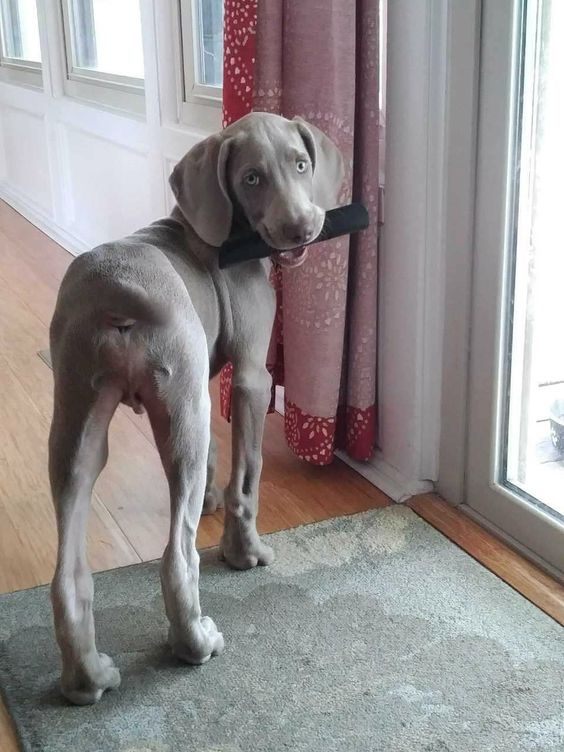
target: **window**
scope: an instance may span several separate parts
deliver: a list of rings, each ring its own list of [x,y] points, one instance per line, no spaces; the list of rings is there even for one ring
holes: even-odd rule
[[[0,0],[1,52],[1,60],[4,76],[7,80],[15,79],[24,83],[41,84],[41,54],[36,0]]]
[[[184,101],[206,102],[212,104],[221,102],[223,71],[223,0],[181,0],[180,5],[184,66]]]
[[[143,94],[144,88],[144,68],[141,23],[139,0],[63,0],[63,18],[67,57],[68,93],[121,108],[142,112],[144,108]]]
[[[218,87],[222,87],[223,65],[223,0],[198,0],[197,4],[198,12],[198,20],[196,32],[197,38],[196,43],[197,65],[196,80],[198,84]]]
[[[559,197],[564,161],[563,137],[564,115],[561,92],[561,74],[564,63],[564,4],[551,0],[529,0],[525,22],[525,48],[523,65],[521,138],[517,158],[516,186],[518,195],[512,279],[507,386],[507,415],[504,454],[507,481],[533,503],[539,503],[564,517],[564,349],[558,333],[562,314],[562,283],[564,272],[564,254],[561,241],[561,209]]]
[[[2,0],[1,6],[2,10],[2,46],[3,58],[34,64],[40,64],[41,60],[37,11],[35,0]]]
[[[72,71],[95,76],[103,75],[131,79],[142,85],[144,72],[143,65],[140,12],[138,0],[121,0],[117,3],[111,0],[72,0],[71,5],[72,33]]]

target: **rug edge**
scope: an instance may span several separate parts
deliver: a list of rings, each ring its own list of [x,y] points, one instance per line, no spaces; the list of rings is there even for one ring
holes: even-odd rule
[[[309,528],[316,525],[328,524],[337,520],[348,519],[380,513],[392,509],[409,511],[408,515],[419,519],[432,529],[437,530],[424,520],[406,505],[397,503],[392,503],[383,507],[376,507],[366,510],[332,517],[322,520],[317,520],[286,528],[269,533],[261,534],[261,538],[269,540],[278,535],[299,530],[303,528]],[[94,578],[110,572],[125,570],[143,565],[149,565],[159,563],[162,557],[157,558],[94,571],[92,573]],[[50,580],[46,583],[40,584],[7,592],[0,593],[0,601],[20,593],[24,593],[50,587]],[[199,555],[207,555],[219,550],[219,545],[197,548]],[[226,564],[225,569],[230,569]]]

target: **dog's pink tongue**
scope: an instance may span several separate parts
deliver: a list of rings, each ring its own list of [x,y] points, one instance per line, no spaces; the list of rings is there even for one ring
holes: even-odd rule
[[[307,256],[308,251],[307,247],[302,247],[300,248],[274,253],[274,261],[284,267],[297,267],[304,263]]]

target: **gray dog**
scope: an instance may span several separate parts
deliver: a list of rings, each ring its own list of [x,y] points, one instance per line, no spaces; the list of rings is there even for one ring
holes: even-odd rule
[[[269,260],[249,261],[222,271],[218,268],[217,249],[236,229],[254,228],[277,252],[272,255],[281,263],[298,264],[305,252],[293,250],[316,237],[324,222],[324,211],[335,206],[343,177],[342,157],[333,143],[317,129],[298,119],[291,121],[275,115],[255,112],[195,146],[176,166],[169,181],[178,203],[171,216],[116,242],[102,245],[72,261],[61,286],[49,336],[55,379],[54,413],[49,442],[49,472],[58,525],[59,545],[52,595],[57,639],[62,653],[62,693],[74,704],[91,704],[120,682],[119,672],[109,657],[97,651],[92,608],[93,582],[85,555],[85,533],[92,488],[107,459],[107,429],[119,402],[147,411],[169,484],[171,510],[170,537],[162,558],[161,580],[169,628],[169,642],[175,654],[189,663],[200,664],[223,650],[223,637],[212,620],[201,615],[198,590],[199,558],[194,544],[201,511],[214,512],[222,497],[213,484],[215,450],[210,434],[210,403],[208,381],[229,360],[233,365],[232,431],[233,449],[231,478],[225,493],[225,522],[221,550],[230,566],[241,569],[271,563],[274,552],[260,540],[256,530],[263,425],[270,398],[271,380],[265,366],[276,303],[269,281]]]

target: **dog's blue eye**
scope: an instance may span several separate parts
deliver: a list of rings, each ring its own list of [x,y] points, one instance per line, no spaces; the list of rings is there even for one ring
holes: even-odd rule
[[[260,180],[259,175],[255,172],[251,172],[246,175],[244,179],[244,182],[248,185],[252,187],[253,187],[259,184]]]
[[[303,173],[306,171],[307,167],[307,162],[304,160],[298,160],[296,164],[296,166],[298,173]]]

